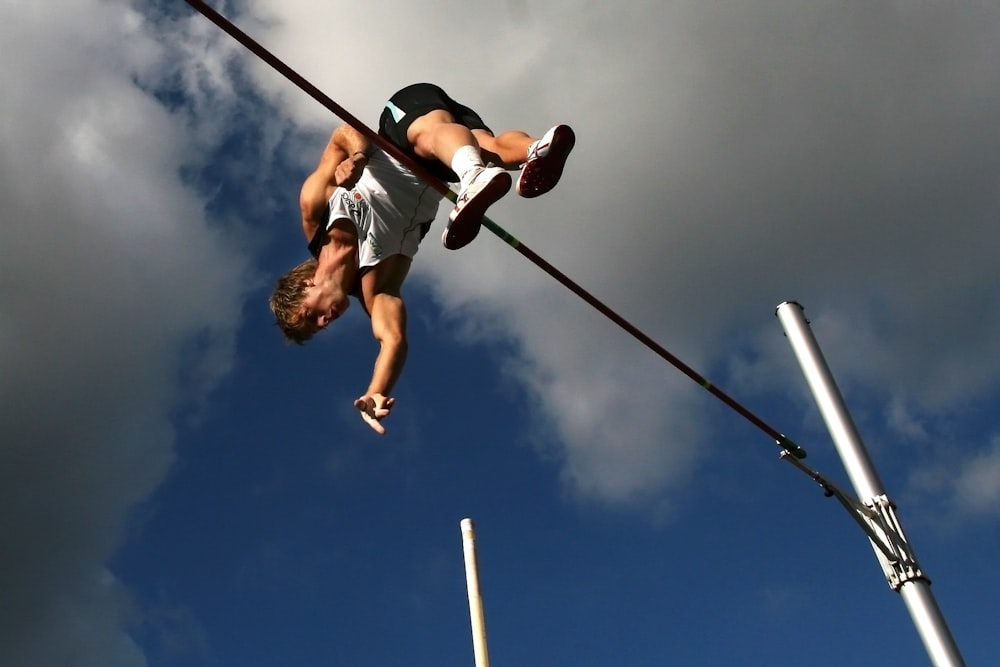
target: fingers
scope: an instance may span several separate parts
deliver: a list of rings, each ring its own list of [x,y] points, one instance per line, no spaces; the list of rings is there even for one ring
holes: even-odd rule
[[[367,413],[362,412],[361,414],[363,419],[377,434],[382,435],[386,434],[386,430],[377,418],[372,416]]]
[[[387,415],[395,403],[395,398],[391,397],[386,397],[380,394],[375,394],[370,396],[368,395],[360,397],[354,401],[355,407],[360,410],[373,413],[382,413],[381,416]]]
[[[381,425],[381,420],[389,415],[395,402],[394,398],[376,394],[372,396],[363,396],[355,400],[354,405],[359,410],[364,421],[377,433],[381,435],[386,432],[385,427]]]
[[[355,186],[362,175],[364,170],[364,165],[349,158],[339,164],[335,171],[335,176],[337,185],[349,189]]]

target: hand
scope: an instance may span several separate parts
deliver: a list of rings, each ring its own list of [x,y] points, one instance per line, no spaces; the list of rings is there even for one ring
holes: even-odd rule
[[[356,153],[343,161],[336,167],[335,174],[336,184],[347,189],[353,188],[361,177],[368,160],[364,154],[360,153]]]
[[[385,428],[381,425],[381,420],[389,415],[396,399],[378,393],[374,393],[357,398],[354,403],[355,407],[360,411],[362,419],[374,430],[382,436],[385,432]]]

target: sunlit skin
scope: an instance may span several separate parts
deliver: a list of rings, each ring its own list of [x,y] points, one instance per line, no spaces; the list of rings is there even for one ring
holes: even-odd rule
[[[389,394],[402,372],[408,349],[405,335],[406,315],[400,290],[411,263],[410,259],[400,255],[390,256],[367,272],[357,284],[358,264],[358,239],[355,227],[348,219],[335,220],[327,231],[317,259],[318,263],[314,276],[305,282],[306,290],[302,314],[319,328],[326,328],[349,308],[351,289],[371,319],[373,334],[380,346],[368,388],[354,403],[364,421],[379,434],[386,433],[381,421],[390,414],[395,401]],[[370,147],[367,139],[348,126],[343,126],[334,131],[316,169],[304,182],[300,195],[303,233],[308,241],[327,224],[328,202],[337,186],[352,187],[362,175]]]
[[[303,308],[302,315],[308,321],[314,322],[319,329],[323,329],[342,315],[350,307],[350,301],[348,295],[344,293],[339,284],[334,281],[327,281],[327,284],[317,284],[315,278],[305,282],[307,287],[302,304]]]
[[[472,145],[477,147],[484,162],[498,165],[508,169],[514,169],[524,162],[529,147],[536,138],[522,131],[516,130],[507,130],[496,136],[482,129],[471,129],[455,122],[454,117],[447,110],[433,110],[414,120],[407,130],[407,137],[419,157],[437,160],[446,165],[450,165],[456,151],[463,146]]]

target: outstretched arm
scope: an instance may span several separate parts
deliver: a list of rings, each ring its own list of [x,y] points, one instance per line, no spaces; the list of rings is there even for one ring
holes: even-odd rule
[[[411,265],[411,259],[397,255],[388,258],[362,278],[362,301],[371,318],[373,335],[380,345],[371,380],[366,393],[355,401],[355,406],[361,413],[362,418],[380,435],[386,432],[380,421],[389,415],[396,399],[389,396],[401,374],[407,358],[408,346],[406,335],[406,308],[399,291]]]
[[[402,372],[408,352],[408,344],[405,333],[406,312],[404,302],[400,297],[386,294],[379,294],[374,297],[371,310],[373,334],[381,346],[375,362],[372,378],[366,393],[355,401],[355,406],[361,411],[363,419],[378,433],[384,434],[385,430],[379,421],[389,415],[395,399],[388,396]]]

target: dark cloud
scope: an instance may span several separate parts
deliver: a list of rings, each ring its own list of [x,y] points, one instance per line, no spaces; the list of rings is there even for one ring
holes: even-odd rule
[[[230,369],[243,291],[251,284],[246,257],[206,221],[201,202],[180,180],[181,167],[198,149],[179,115],[172,115],[135,81],[169,55],[146,30],[141,17],[117,6],[78,3],[49,12],[10,8],[4,10],[5,63],[0,69],[3,90],[0,171],[6,222],[0,232],[0,396],[0,517],[5,547],[0,552],[0,663],[14,667],[145,665],[145,659],[124,630],[141,619],[128,594],[104,565],[120,543],[128,511],[158,487],[173,460],[173,415],[180,406],[193,404]]]

